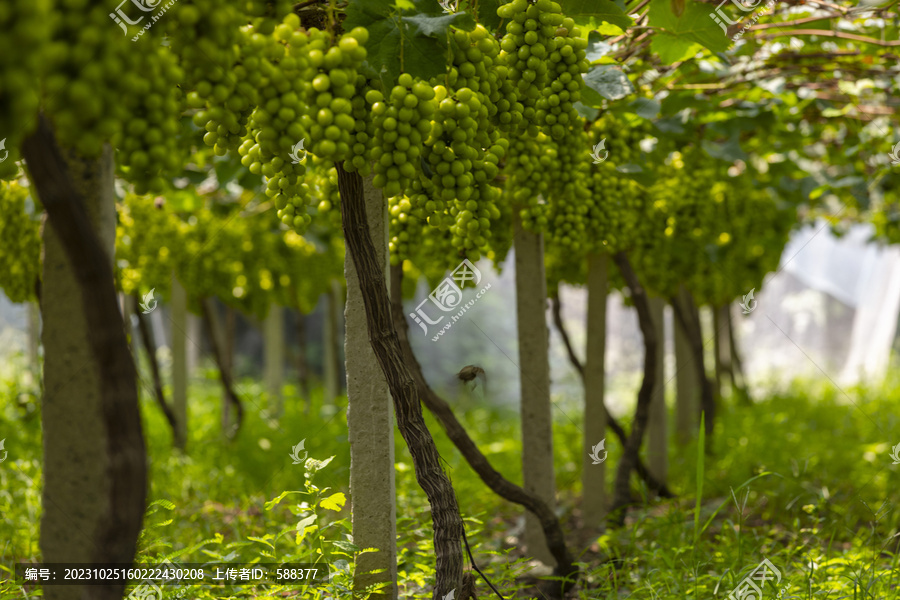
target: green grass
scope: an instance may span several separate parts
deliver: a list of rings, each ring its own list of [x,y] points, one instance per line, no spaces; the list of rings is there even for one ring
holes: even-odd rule
[[[562,518],[570,539],[591,539],[586,547],[572,547],[584,567],[584,577],[573,598],[722,598],[766,557],[781,571],[782,598],[891,599],[900,597],[897,502],[900,498],[900,465],[893,465],[888,452],[900,439],[900,385],[837,391],[831,386],[802,381],[748,408],[723,403],[712,439],[670,448],[670,484],[679,498],[631,510],[626,528],[613,532],[585,530],[579,516],[581,445],[578,411],[568,408],[555,422],[555,457]],[[190,450],[185,457],[171,451],[171,435],[158,407],[142,394],[142,406],[149,457],[151,502],[140,543],[139,561],[153,563],[167,556],[182,562],[305,562],[346,560],[348,566],[326,586],[304,589],[302,598],[347,598],[356,547],[350,542],[349,456],[344,397],[336,407],[324,406],[317,391],[308,418],[295,387],[285,386],[285,413],[277,424],[259,416],[267,401],[257,382],[240,381],[247,417],[238,439],[228,444],[220,433],[221,392],[212,371],[190,389]],[[33,393],[12,377],[0,384],[0,434],[10,455],[0,466],[0,568],[7,571],[16,560],[39,560],[41,441],[39,409]],[[492,494],[464,462],[430,414],[425,416],[455,487],[471,547],[481,568],[507,598],[525,597],[519,576],[526,570],[521,552],[506,534],[522,511]],[[429,514],[424,493],[417,487],[408,450],[396,433],[396,475],[401,597],[422,597],[433,581],[434,557]],[[494,466],[514,482],[521,483],[521,445],[515,411],[456,403],[455,412]],[[265,589],[236,588],[235,597],[276,597],[293,588],[275,586]],[[607,442],[610,488],[621,446],[610,434]],[[311,462],[292,465],[291,448],[303,439]],[[25,597],[15,584],[0,581],[0,599]],[[191,589],[191,598],[223,597],[215,588]],[[480,597],[490,597],[486,585],[479,583]],[[704,458],[701,448],[705,442],[712,452]],[[777,596],[771,584],[763,597]],[[635,479],[635,492],[645,492]]]

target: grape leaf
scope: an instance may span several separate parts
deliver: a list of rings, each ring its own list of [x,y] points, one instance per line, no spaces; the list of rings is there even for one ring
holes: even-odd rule
[[[340,492],[330,496],[327,498],[323,499],[319,502],[319,506],[322,508],[339,512],[346,502],[346,496]]]
[[[573,18],[577,25],[591,29],[596,29],[601,22],[606,22],[625,29],[633,25],[633,20],[626,14],[624,10],[611,0],[560,0],[560,5],[565,16]]]
[[[679,37],[665,32],[657,32],[653,37],[651,43],[651,50],[658,55],[661,61],[665,64],[671,64],[688,59],[696,54],[702,46],[688,39]]]
[[[587,87],[608,100],[618,100],[635,92],[634,88],[627,76],[618,68],[611,65],[598,65],[591,68],[584,76],[584,81]],[[583,94],[583,101],[590,106],[596,106],[595,102],[591,101],[591,94]]]
[[[349,29],[356,26],[365,26],[369,32],[369,39],[366,45],[368,57],[361,70],[367,77],[380,79],[386,88],[391,88],[402,71],[425,80],[446,72],[447,38],[448,27],[452,26],[471,31],[475,24],[473,17],[466,13],[446,15],[437,3],[424,0],[412,0],[415,12],[398,10],[409,6],[411,2],[402,2],[396,8],[384,0],[375,0],[371,2],[355,2],[348,5],[344,28]]]
[[[645,98],[639,98],[629,104],[629,108],[644,119],[652,120],[658,116],[660,111],[660,103],[656,100]]]
[[[612,46],[601,39],[601,35],[599,33],[591,31],[588,36],[588,45],[586,49],[586,60],[592,63],[609,54],[612,50]]]
[[[330,541],[326,542],[333,545],[338,548],[347,552],[357,552],[361,549],[357,546],[351,542],[336,540],[338,541]]]
[[[741,160],[745,161],[749,160],[748,155],[742,150],[738,141],[737,135],[725,143],[717,143],[706,140],[702,140],[702,146],[706,153],[711,157],[732,162],[736,160]]]
[[[596,108],[588,106],[579,101],[574,103],[574,107],[578,114],[583,117],[589,121],[594,121],[597,117],[600,111]]]
[[[312,514],[298,522],[296,529],[297,533],[295,540],[295,545],[300,545],[308,533],[316,529],[317,525],[312,524],[316,522],[316,515]]]
[[[497,10],[501,4],[501,0],[478,0],[477,5],[477,12],[478,22],[487,28],[492,31],[497,31],[500,25],[500,19],[497,14]]]
[[[660,30],[654,37],[653,46],[654,51],[661,54],[660,49],[664,50],[668,59],[677,54],[683,56],[688,52],[689,42],[699,44],[714,52],[725,51],[729,45],[729,38],[723,34],[721,29],[710,17],[710,5],[697,2],[685,3],[684,12],[679,16],[673,12],[672,0],[651,0],[649,15],[649,25]]]
[[[414,33],[420,34],[424,36],[445,38],[450,25],[470,32],[475,26],[475,21],[471,14],[465,13],[456,13],[437,16],[422,14],[418,14],[411,16],[404,16],[402,20],[413,24]]]

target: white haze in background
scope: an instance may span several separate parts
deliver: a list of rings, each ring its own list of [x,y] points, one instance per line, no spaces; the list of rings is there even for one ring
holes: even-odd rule
[[[900,248],[867,243],[872,227],[860,225],[838,239],[822,223],[795,231],[782,257],[782,272],[769,278],[755,293],[757,308],[749,315],[741,315],[739,294],[732,306],[742,358],[752,388],[760,392],[799,376],[822,380],[826,376],[841,386],[861,381],[875,386],[887,371],[900,308]],[[472,401],[488,401],[512,407],[518,404],[519,382],[516,336],[514,257],[511,251],[500,275],[495,273],[489,260],[477,264],[491,289],[437,345],[412,322],[408,330],[412,344],[431,384],[451,402],[462,400],[463,390],[454,374],[467,365],[481,365],[487,374],[489,397],[484,399],[480,388],[473,390]],[[630,411],[640,382],[643,350],[634,310],[624,306],[619,292],[612,293],[608,303],[607,389],[609,407],[616,416]],[[553,414],[558,418],[582,405],[582,385],[569,361],[547,311],[551,340],[551,394],[557,407]],[[6,360],[11,352],[25,352],[27,312],[23,305],[13,305],[0,293],[0,365],[12,366]],[[583,361],[586,292],[581,288],[564,287],[562,292],[563,314],[576,351]],[[671,309],[666,308],[666,378],[670,395],[675,388]],[[158,340],[164,341],[162,312],[158,310],[149,315]],[[407,300],[407,313],[430,292],[423,279],[413,299]],[[318,344],[319,325],[311,323],[309,343]],[[702,314],[707,337],[712,329],[708,313]],[[251,352],[255,349],[241,345],[241,352]],[[711,343],[707,355],[711,370]],[[321,319],[320,309],[311,318]]]

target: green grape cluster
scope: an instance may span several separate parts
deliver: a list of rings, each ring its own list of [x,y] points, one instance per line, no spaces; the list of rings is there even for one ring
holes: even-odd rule
[[[573,105],[579,98],[583,84],[582,73],[586,72],[589,65],[585,57],[586,42],[572,20],[564,17],[559,3],[549,0],[513,0],[497,8],[498,15],[508,21],[501,43],[500,61],[507,66],[509,79],[516,86],[523,109],[521,123],[534,136],[539,129],[547,127],[554,138],[563,138],[567,126],[577,118]]]
[[[317,214],[336,231],[341,231],[340,198],[336,168],[329,162],[313,156],[313,165],[307,171],[305,179],[309,187],[312,203],[316,205]]]
[[[36,285],[40,277],[41,267],[40,208],[35,205],[29,194],[29,189],[14,181],[9,182],[0,180],[0,289],[14,303],[36,300]]]
[[[121,150],[117,162],[140,190],[163,191],[168,173],[182,165],[182,144],[177,143],[181,127],[179,120],[183,100],[178,85],[183,79],[183,73],[170,49],[149,35],[133,41],[115,27],[111,27],[107,7],[95,5],[88,8],[68,11],[65,19],[60,19],[54,41],[48,51],[48,73],[44,87],[47,112],[53,122],[60,144],[88,158],[99,156],[106,141]]]
[[[447,212],[429,215],[429,222],[438,227],[449,229],[454,247],[463,248],[470,254],[470,258],[481,256],[478,249],[486,246],[490,236],[490,219],[497,214],[496,202],[498,195],[491,183],[498,172],[499,159],[507,152],[501,139],[485,148],[492,141],[484,129],[479,129],[475,116],[484,106],[476,93],[467,87],[456,90],[455,97],[450,97],[444,86],[436,86],[438,109],[435,116],[430,137],[426,140],[424,173],[428,179],[423,185],[424,191],[436,200],[440,198],[447,206]]]
[[[562,168],[550,172],[549,207],[547,218],[549,222],[548,232],[552,243],[560,245],[564,252],[580,252],[590,247],[588,228],[592,198],[591,184],[592,180],[589,134],[585,131],[583,118],[579,118],[570,126],[563,140],[556,144],[557,150],[557,159]]]
[[[356,92],[351,101],[352,110],[351,115],[355,121],[354,133],[351,139],[352,143],[349,158],[344,161],[343,168],[349,172],[358,172],[362,177],[371,174],[370,160],[376,132],[374,121],[371,117],[371,106],[365,99],[372,92],[380,92],[375,82],[369,81],[363,74],[357,75]]]
[[[0,31],[4,32],[0,39],[0,95],[0,135],[5,141],[5,149],[0,150],[0,179],[13,179],[17,173],[16,161],[20,159],[19,148],[23,139],[35,124],[40,98],[39,82],[47,58],[44,54],[56,14],[50,10],[52,3],[48,0],[36,0],[24,2],[10,2],[0,10]]]
[[[365,28],[357,27],[341,36],[337,43],[332,43],[332,36],[327,32],[313,28],[308,31],[308,42],[303,50],[309,66],[306,72],[311,82],[309,105],[314,109],[299,115],[299,122],[310,135],[311,142],[309,150],[317,156],[336,162],[351,159],[351,145],[356,141],[354,137],[357,133],[356,123],[353,114],[354,110],[353,99],[357,95],[358,69],[366,58],[365,44],[368,39],[368,32]]]
[[[582,37],[579,29],[571,18],[564,18],[561,29],[556,37],[557,49],[551,52],[548,57],[550,63],[548,80],[541,91],[541,97],[535,103],[535,116],[538,124],[549,127],[552,136],[557,139],[564,137],[568,126],[581,120],[573,104],[580,99],[584,83],[582,74],[587,72],[589,65],[586,56],[587,41]]]
[[[435,235],[435,228],[423,219],[424,209],[415,207],[411,198],[400,195],[389,199],[390,230],[391,236],[389,241],[390,261],[392,265],[399,265],[406,259],[418,267],[430,282],[435,282],[445,276],[448,269],[454,268],[464,256],[472,259],[473,252],[463,250],[446,235]]]
[[[547,135],[539,132],[535,137],[521,130],[512,136],[508,157],[504,172],[507,176],[506,189],[511,205],[518,211],[524,227],[533,231],[541,231],[548,226],[547,205],[552,179],[552,172],[561,170],[563,166],[559,161],[557,144]]]
[[[303,161],[307,151],[318,158],[332,162],[343,161],[351,157],[351,137],[360,135],[354,115],[354,97],[358,96],[357,85],[364,82],[355,71],[367,55],[364,47],[368,34],[364,28],[357,28],[345,34],[332,46],[330,33],[313,28],[305,33],[299,29],[299,18],[291,13],[274,30],[273,35],[283,53],[275,63],[262,62],[263,71],[270,81],[270,87],[263,91],[262,104],[251,113],[249,137],[239,147],[243,163],[254,173],[262,173],[266,178],[266,195],[272,198],[282,222],[302,233],[310,225],[312,217],[307,210],[310,190]],[[301,141],[304,156],[300,156]]]
[[[760,288],[766,274],[777,269],[782,251],[789,237],[792,224],[796,222],[796,215],[786,208],[780,207],[768,190],[755,188],[753,178],[746,173],[732,178],[722,169],[719,180],[711,189],[706,203],[714,208],[707,226],[710,232],[706,246],[706,258],[693,272],[689,287],[700,302],[718,305],[727,303],[751,290]]]
[[[294,90],[294,97],[299,97],[305,90],[304,83],[286,79],[290,76],[296,76],[299,71],[290,61],[285,61],[287,50],[274,36],[261,34],[246,27],[241,33],[241,44],[236,46],[239,50],[239,64],[219,78],[217,70],[210,70],[209,80],[199,82],[196,90],[188,94],[187,102],[191,107],[202,107],[193,117],[194,124],[204,129],[203,142],[221,156],[233,149],[238,149],[248,136],[252,136],[250,119],[254,114],[257,118],[254,125],[260,126],[271,113],[268,109],[282,102],[291,103],[293,97],[282,98]],[[298,100],[290,108],[295,109],[301,105]],[[212,77],[218,80],[213,84]]]
[[[661,178],[650,188],[648,201],[643,215],[645,231],[634,250],[635,265],[649,288],[666,297],[676,294],[679,283],[689,281],[709,259],[710,244],[716,244],[718,236],[715,204],[722,201],[723,191],[719,172],[714,163],[699,150],[692,148],[685,154],[675,151],[660,172]]]
[[[181,139],[182,128],[179,119],[183,100],[176,84],[183,76],[174,54],[166,47],[160,46],[151,54],[138,60],[141,65],[138,69],[139,77],[132,82],[137,86],[129,96],[136,98],[129,119],[123,124],[124,130],[118,142],[114,136],[114,142],[119,152],[117,164],[126,175],[138,194],[161,193],[169,187],[167,182],[170,176],[179,172],[186,158],[186,152]]]
[[[365,100],[371,107],[375,138],[371,151],[371,157],[374,162],[373,185],[382,189],[385,196],[390,198],[401,194],[417,176],[417,170],[423,150],[424,138],[430,133],[432,125],[430,119],[436,109],[435,90],[424,81],[415,81],[411,75],[403,73],[398,79],[398,85],[394,86],[387,99],[380,91],[374,89],[367,92]]]
[[[459,30],[454,31],[450,37],[451,64],[446,76],[445,83],[449,89],[469,88],[477,94],[485,107],[484,118],[490,119],[491,124],[499,125],[505,129],[518,125],[521,120],[523,107],[518,101],[518,90],[509,79],[509,70],[500,58],[500,44],[480,23],[470,32]],[[433,83],[437,84],[441,78],[435,78]]]
[[[158,197],[126,193],[122,201],[117,204],[118,220],[116,231],[115,252],[119,283],[123,292],[127,294],[145,293],[154,287],[162,297],[167,297],[176,257],[183,253],[184,243],[179,234],[178,219]]]
[[[428,229],[432,229],[422,217],[425,211],[421,207],[422,199],[418,199],[418,205],[415,209],[413,202],[409,197],[402,195],[396,195],[388,199],[389,215],[389,230],[391,234],[389,245],[390,261],[392,265],[396,265],[406,258],[410,258],[420,250],[420,245],[428,240]],[[422,185],[416,182],[420,190]]]
[[[591,150],[582,149],[588,159],[597,156],[591,162],[589,188],[592,194],[587,202],[589,227],[588,238],[594,241],[594,249],[612,253],[628,249],[628,245],[642,238],[642,229],[647,199],[647,190],[632,178],[618,170],[620,166],[634,163],[638,160],[641,141],[651,133],[651,125],[644,120],[632,121],[608,113],[593,122],[589,130]]]
[[[308,138],[307,130],[301,125],[302,116],[310,112],[308,101],[311,92],[309,83],[305,76],[309,70],[307,35],[298,30],[300,23],[298,16],[290,13],[271,35],[253,34],[254,42],[263,50],[258,67],[268,84],[260,93],[260,104],[253,109],[247,125],[248,133],[238,148],[242,163],[251,173],[264,175],[266,184],[266,195],[273,200],[282,222],[302,232],[311,220],[305,210],[308,196],[308,186],[302,181],[306,170],[303,161],[306,151],[297,145]]]
[[[253,37],[251,28],[240,28],[244,18],[236,7],[207,0],[181,0],[178,10],[171,19],[166,19],[167,31],[171,46],[178,56],[185,73],[186,105],[191,109],[198,109],[193,116],[194,124],[205,132],[204,142],[215,149],[216,155],[223,156],[227,151],[236,149],[246,130],[246,122],[251,110],[258,102],[258,89],[264,89],[267,84],[258,67],[262,49],[268,40],[262,35]]]

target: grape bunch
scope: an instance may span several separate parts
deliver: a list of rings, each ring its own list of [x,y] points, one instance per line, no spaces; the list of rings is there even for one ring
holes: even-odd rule
[[[541,98],[537,100],[535,115],[539,124],[549,127],[552,137],[559,139],[566,135],[566,127],[580,121],[577,111],[574,107],[574,103],[579,100],[584,83],[582,74],[587,72],[589,66],[585,51],[587,43],[571,18],[564,18],[561,29],[557,31],[556,44],[557,49],[551,52],[548,57],[550,64],[548,80],[541,92]]]
[[[556,144],[557,160],[561,168],[550,171],[549,192],[550,201],[547,219],[550,223],[549,232],[552,243],[559,244],[565,252],[581,252],[589,244],[588,227],[592,197],[591,183],[592,178],[590,154],[586,151],[590,146],[590,137],[584,128],[584,120],[580,117],[567,130],[564,140]]]
[[[4,162],[0,164],[0,179],[13,179],[17,172],[16,161],[20,159],[19,148],[22,140],[35,124],[40,98],[39,83],[47,57],[45,53],[56,12],[51,12],[49,0],[38,0],[26,2],[9,2],[0,12],[0,31],[5,32],[0,38],[0,81],[4,82],[0,88],[0,132],[6,141],[4,150],[0,150],[0,157]]]
[[[380,92],[380,83],[369,81],[363,74],[357,75],[356,92],[351,101],[352,110],[351,115],[355,121],[354,133],[351,139],[352,144],[349,157],[344,161],[343,168],[349,172],[358,172],[362,177],[371,174],[370,159],[376,131],[374,124],[374,119],[370,118],[371,112],[371,106],[365,99],[370,93],[376,91]]]
[[[457,89],[453,98],[444,86],[437,86],[435,90],[438,103],[430,136],[426,141],[423,168],[426,179],[422,187],[429,197],[445,202],[446,212],[430,220],[442,228],[446,225],[451,233],[453,246],[471,252],[470,259],[481,255],[477,249],[486,247],[490,234],[490,218],[498,213],[495,205],[500,193],[491,183],[499,170],[499,161],[506,151],[504,142],[496,130],[490,135],[485,127],[479,128],[478,119],[486,118],[482,111],[485,106],[477,94],[469,88]]]
[[[149,34],[134,41],[126,36],[116,27],[111,27],[107,9],[97,5],[83,10],[70,11],[59,23],[48,61],[48,73],[44,87],[47,99],[45,105],[61,145],[73,149],[86,159],[99,156],[106,141],[121,150],[117,162],[140,191],[164,189],[167,175],[182,164],[183,145],[178,143],[182,97],[178,85],[183,79],[183,73],[170,49]]]
[[[173,174],[178,174],[186,158],[185,145],[181,142],[182,128],[179,119],[183,102],[180,90],[175,86],[184,76],[174,55],[167,47],[157,46],[151,54],[139,55],[135,74],[140,74],[129,82],[134,86],[129,94],[130,116],[123,126],[122,135],[114,137],[113,141],[118,150],[117,165],[133,185],[137,194],[162,193],[169,187],[168,180]]]
[[[193,123],[204,131],[204,143],[214,148],[216,155],[223,156],[230,150],[235,150],[246,131],[246,123],[252,108],[258,103],[258,89],[264,89],[267,83],[259,70],[259,57],[268,40],[262,35],[253,36],[251,28],[241,28],[243,17],[236,7],[207,0],[181,0],[174,18],[165,20],[168,37],[185,73],[184,89],[189,90],[184,101],[189,109],[197,109],[193,116]]]
[[[414,81],[411,75],[404,73],[399,76],[398,85],[394,86],[387,99],[380,91],[372,89],[366,93],[366,101],[371,107],[374,130],[374,141],[371,151],[374,167],[373,185],[382,189],[385,196],[390,198],[401,194],[417,176],[417,170],[423,150],[424,138],[430,133],[432,125],[430,119],[436,109],[435,90],[423,81]]]
[[[548,226],[547,205],[551,183],[551,173],[564,168],[559,161],[557,144],[547,135],[539,132],[535,137],[524,131],[520,131],[512,136],[508,157],[504,172],[507,176],[506,189],[511,205],[518,211],[524,227],[532,231],[542,231]]]
[[[162,296],[167,296],[175,260],[183,254],[184,241],[179,234],[179,221],[160,199],[128,192],[117,206],[118,220],[116,231],[115,251],[117,274],[122,290],[127,294],[144,293],[155,287]]]
[[[559,3],[549,0],[515,0],[499,7],[498,16],[508,21],[501,43],[501,62],[507,67],[509,80],[516,85],[523,108],[521,123],[533,135],[546,126],[554,138],[563,138],[567,124],[574,122],[576,115],[572,104],[580,98],[580,90],[584,84],[581,74],[587,71],[588,63],[585,57],[586,42],[572,20],[564,17]]]
[[[312,201],[320,218],[324,219],[323,223],[329,224],[336,231],[341,231],[340,196],[337,178],[337,169],[328,161],[312,156],[312,167],[307,169],[305,180],[309,188]]]
[[[483,27],[478,26],[471,32],[453,31],[450,37],[451,64],[445,76],[432,78],[439,109],[434,114],[431,133],[425,143],[422,190],[415,189],[409,198],[415,207],[424,210],[429,224],[450,232],[453,247],[464,251],[469,258],[479,258],[482,251],[488,251],[491,237],[491,221],[500,215],[497,203],[501,194],[494,181],[499,172],[499,166],[508,149],[508,144],[496,126],[502,110],[510,112],[509,106],[500,103],[505,99],[501,86],[506,77],[506,70],[499,63],[498,44]]]
[[[341,36],[337,43],[332,45],[331,33],[312,28],[308,31],[308,44],[302,49],[309,67],[305,71],[311,84],[308,103],[314,109],[299,116],[299,122],[310,135],[311,145],[309,149],[315,155],[336,162],[351,159],[351,144],[355,143],[356,127],[353,100],[357,94],[358,68],[366,58],[365,44],[368,39],[368,32],[365,28],[357,27]]]
[[[587,203],[588,207],[589,239],[594,241],[595,250],[604,249],[611,253],[627,249],[627,245],[643,238],[642,226],[646,224],[645,214],[647,199],[647,190],[628,175],[619,171],[617,167],[636,162],[640,151],[640,142],[651,133],[651,126],[643,120],[629,122],[610,113],[606,113],[592,123],[589,131],[591,148],[597,148],[596,156],[605,159],[598,164],[590,164],[590,198]],[[588,160],[593,153],[587,147],[581,150]]]
[[[674,152],[660,171],[660,178],[650,189],[641,227],[645,228],[634,251],[636,269],[640,271],[650,288],[669,297],[676,292],[679,282],[691,280],[702,264],[709,260],[709,245],[715,242],[715,201],[722,192],[715,166],[698,148],[691,148],[684,153]]]
[[[523,107],[518,101],[517,87],[509,80],[509,70],[500,58],[500,44],[480,23],[470,32],[455,30],[450,37],[451,64],[444,82],[451,89],[468,88],[479,94],[485,108],[484,115],[492,123],[506,128],[517,125],[521,121]],[[440,76],[431,83],[440,84]]]
[[[0,180],[0,290],[14,303],[36,300],[36,285],[41,275],[41,266],[40,207],[34,205],[27,188],[14,181],[9,182]]]
[[[308,58],[308,37],[299,30],[300,22],[298,15],[290,14],[274,30],[272,35],[253,33],[251,43],[260,50],[259,70],[269,84],[260,91],[259,105],[253,109],[247,124],[248,133],[238,148],[242,163],[254,174],[262,174],[265,178],[267,197],[272,198],[282,222],[298,231],[304,231],[311,219],[305,210],[308,194],[308,187],[303,180],[306,171],[303,163],[306,148],[302,153],[298,144],[308,139],[308,132],[301,124],[302,116],[310,112],[308,101],[312,90],[306,76],[311,68]]]

